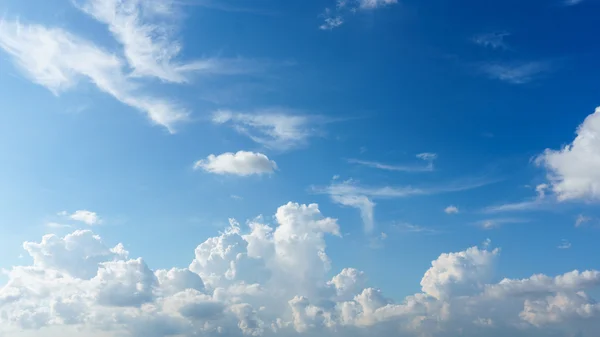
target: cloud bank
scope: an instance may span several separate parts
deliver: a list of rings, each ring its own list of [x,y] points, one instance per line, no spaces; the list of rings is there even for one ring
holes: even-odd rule
[[[384,336],[390,335],[450,337],[459,336],[597,336],[600,331],[600,307],[587,292],[600,284],[600,271],[572,271],[556,276],[537,274],[525,279],[504,279],[494,283],[495,266],[501,254],[499,249],[472,247],[462,251],[441,254],[424,273],[419,292],[395,301],[370,284],[365,273],[350,267],[334,272],[326,250],[326,236],[339,236],[340,226],[336,220],[323,216],[316,204],[304,205],[289,203],[277,209],[274,226],[252,221],[244,227],[232,219],[228,230],[199,244],[188,268],[151,270],[143,258],[131,258],[121,243],[111,247],[90,231],[76,231],[64,237],[45,235],[40,242],[25,242],[23,246],[33,261],[31,265],[16,266],[5,272],[8,281],[0,290],[0,333],[12,336],[86,336],[114,336],[149,337],[213,335],[226,336]]]

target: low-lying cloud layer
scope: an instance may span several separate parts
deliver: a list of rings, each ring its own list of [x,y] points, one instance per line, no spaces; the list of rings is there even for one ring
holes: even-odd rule
[[[333,272],[326,250],[326,236],[340,236],[338,220],[323,216],[316,204],[306,205],[289,203],[278,208],[274,226],[252,221],[243,226],[232,219],[229,228],[219,235],[208,239],[197,247],[188,268],[174,268],[167,270],[151,270],[143,259],[131,257],[121,244],[111,247],[90,231],[76,231],[64,237],[48,234],[39,242],[26,242],[23,246],[34,262],[30,265],[14,267],[6,272],[9,281],[0,290],[0,333],[12,336],[118,336],[152,337],[212,335],[231,336],[451,336],[597,336],[600,331],[600,306],[585,291],[600,285],[600,271],[573,271],[554,277],[538,274],[525,279],[505,279],[494,283],[495,264],[501,253],[499,249],[472,247],[460,252],[444,253],[434,260],[421,281],[421,291],[396,302],[369,283],[366,274],[350,267]]]

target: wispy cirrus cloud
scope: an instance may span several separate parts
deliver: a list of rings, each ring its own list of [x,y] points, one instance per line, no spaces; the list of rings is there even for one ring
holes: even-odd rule
[[[357,159],[348,159],[347,162],[349,163],[356,164],[372,168],[391,171],[408,172],[430,172],[434,170],[433,161],[437,158],[437,154],[433,153],[423,153],[416,155],[416,157],[427,162],[427,165],[399,165],[389,164],[373,161],[369,161]]]
[[[326,8],[321,16],[324,18],[324,22],[319,28],[323,30],[330,30],[338,27],[344,24],[347,16],[353,14],[364,11],[374,10],[398,3],[398,0],[336,0],[335,7],[331,8]]]
[[[249,62],[239,59],[225,59],[219,58],[197,59],[185,62],[177,60],[184,45],[174,36],[178,29],[178,23],[182,17],[180,13],[180,3],[173,0],[80,0],[75,2],[76,6],[91,17],[107,26],[109,31],[123,47],[125,57],[132,70],[131,76],[138,77],[154,77],[166,82],[184,83],[189,81],[189,75],[193,73],[214,74],[228,74],[252,71],[253,67],[249,67]]]
[[[568,240],[564,240],[564,238],[559,245],[556,247],[559,249],[570,249],[572,245]]]
[[[393,229],[394,228],[401,232],[406,233],[415,233],[432,235],[434,234],[438,234],[442,233],[442,232],[436,229],[412,224],[410,223],[401,223],[393,225]]]
[[[247,113],[235,112],[227,110],[219,110],[213,113],[212,118],[212,123],[232,126],[236,131],[247,136],[252,140],[257,143],[271,149],[283,151],[289,150],[306,145],[310,138],[318,135],[318,130],[316,126],[316,122],[326,122],[321,116],[310,116],[294,112],[284,109],[266,109],[253,113]]]
[[[501,227],[503,225],[508,224],[512,224],[525,223],[530,221],[528,219],[514,218],[495,218],[493,219],[486,219],[476,222],[476,225],[482,228],[483,229],[489,230]]]
[[[480,71],[487,75],[490,78],[513,84],[525,84],[533,81],[552,70],[552,66],[549,62],[539,61],[529,61],[525,62],[520,62],[498,63],[493,62],[485,63],[480,66]]]
[[[359,209],[364,225],[366,233],[372,231],[375,226],[374,219],[374,210],[375,206],[374,199],[386,199],[401,198],[420,195],[430,195],[463,191],[477,188],[499,181],[490,179],[471,179],[438,186],[426,187],[396,186],[384,186],[378,187],[366,186],[362,186],[356,181],[351,179],[339,182],[335,179],[329,186],[323,187],[310,187],[313,193],[329,195],[332,201],[338,204]]]
[[[170,132],[174,132],[176,124],[188,120],[189,113],[177,103],[167,99],[158,98],[145,92],[140,87],[138,83],[129,78],[125,72],[125,64],[115,55],[103,50],[92,43],[61,29],[32,24],[22,24],[17,21],[0,21],[0,48],[12,57],[13,61],[26,77],[35,83],[45,87],[56,95],[64,91],[71,89],[82,79],[87,79],[99,89],[125,104],[145,113],[153,123],[166,127]]]
[[[485,213],[494,213],[511,212],[528,211],[537,210],[545,208],[551,205],[553,198],[546,198],[546,190],[550,187],[546,184],[538,184],[535,189],[538,196],[527,200],[514,203],[509,203],[485,207],[483,211]]]

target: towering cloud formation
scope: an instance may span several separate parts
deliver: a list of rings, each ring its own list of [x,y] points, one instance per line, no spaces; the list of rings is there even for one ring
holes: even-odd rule
[[[316,204],[306,205],[289,203],[278,208],[273,226],[253,221],[244,230],[234,219],[221,235],[207,239],[196,248],[195,257],[188,267],[151,271],[142,258],[132,259],[120,243],[111,248],[90,231],[77,231],[64,237],[47,235],[39,242],[25,242],[24,247],[34,261],[31,266],[16,266],[7,272],[8,281],[0,290],[0,333],[12,336],[108,336],[155,337],[211,335],[234,336],[384,336],[392,335],[419,336],[596,336],[600,331],[600,306],[584,291],[600,285],[600,271],[574,271],[558,276],[535,275],[526,279],[504,279],[498,283],[491,282],[495,261],[501,256],[498,249],[472,247],[460,252],[440,254],[421,280],[422,291],[395,303],[380,290],[369,286],[365,273],[352,268],[344,268],[336,275],[330,278],[331,264],[326,252],[326,236],[339,236],[340,229],[336,219],[324,217]]]

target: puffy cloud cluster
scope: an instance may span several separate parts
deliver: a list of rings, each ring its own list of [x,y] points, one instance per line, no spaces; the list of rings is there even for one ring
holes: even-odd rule
[[[54,235],[44,236],[40,242],[25,242],[24,247],[34,262],[28,266],[16,266],[6,272],[9,281],[0,289],[0,333],[12,336],[128,336],[132,337],[205,336],[432,336],[596,336],[600,331],[600,306],[584,291],[600,285],[600,271],[573,271],[558,276],[534,275],[526,279],[504,279],[497,283],[492,282],[495,261],[501,256],[499,249],[472,247],[460,252],[441,254],[426,272],[421,282],[421,291],[395,303],[379,289],[370,287],[364,272],[351,268],[342,269],[337,275],[331,273],[331,264],[326,252],[326,235],[339,236],[340,230],[337,220],[323,216],[316,204],[304,205],[289,203],[278,208],[274,227],[255,220],[248,223],[246,229],[232,219],[229,228],[219,235],[208,239],[196,248],[195,257],[188,267],[152,271],[142,258],[131,258],[121,243],[111,248],[90,231],[77,231],[62,238]]]

